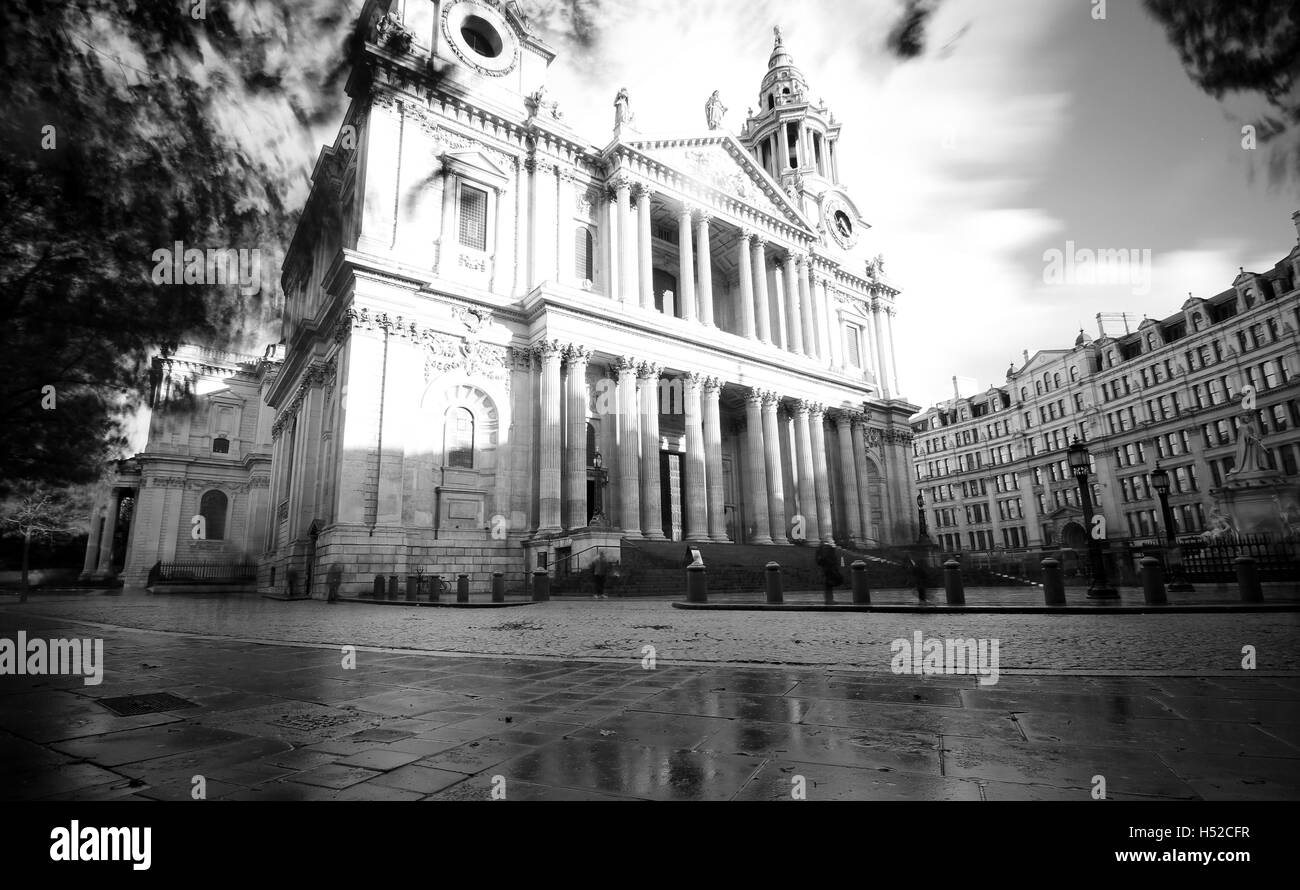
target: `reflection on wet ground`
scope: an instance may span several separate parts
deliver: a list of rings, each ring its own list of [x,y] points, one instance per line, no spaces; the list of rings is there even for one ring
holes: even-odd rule
[[[0,676],[0,797],[7,799],[186,799],[201,775],[208,799],[514,799],[787,800],[791,799],[1088,800],[1100,775],[1111,798],[1294,799],[1300,796],[1300,680],[1293,676],[1113,677],[1002,675],[997,685],[980,685],[974,677],[881,675],[817,668],[769,668],[573,661],[432,655],[360,650],[351,669],[339,648],[202,639],[172,633],[100,627],[26,616],[22,628],[46,638],[98,635],[105,639],[106,667],[100,686],[67,676]],[[166,691],[198,706],[135,716],[118,716],[97,702],[104,698]],[[0,612],[0,635],[14,637],[17,618]]]

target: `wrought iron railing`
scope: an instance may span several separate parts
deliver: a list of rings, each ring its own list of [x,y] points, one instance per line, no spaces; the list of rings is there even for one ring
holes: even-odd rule
[[[257,563],[182,561],[180,562],[158,562],[150,570],[147,583],[151,586],[158,583],[181,584],[229,584],[255,582],[257,578]]]

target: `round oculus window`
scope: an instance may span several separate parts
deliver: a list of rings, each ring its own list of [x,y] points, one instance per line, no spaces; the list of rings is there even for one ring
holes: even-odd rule
[[[460,32],[462,38],[470,49],[477,54],[489,59],[495,59],[500,56],[503,48],[503,42],[498,32],[492,25],[482,18],[476,15],[467,15],[462,22]]]

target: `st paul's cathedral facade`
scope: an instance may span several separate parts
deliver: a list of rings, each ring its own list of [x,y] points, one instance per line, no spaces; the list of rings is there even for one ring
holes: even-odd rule
[[[637,542],[675,541],[775,545],[829,541],[854,550],[913,543],[917,534],[909,418],[919,409],[899,395],[892,333],[898,292],[862,240],[868,225],[840,178],[840,122],[812,93],[777,29],[757,103],[737,134],[722,128],[719,96],[708,97],[698,124],[664,136],[642,131],[627,91],[612,96],[613,136],[596,145],[572,131],[544,85],[554,55],[511,1],[481,0],[370,0],[362,13],[368,35],[347,85],[350,104],[336,140],[319,154],[306,207],[283,264],[283,344],[243,371],[254,382],[269,435],[269,473],[260,472],[256,520],[226,522],[247,530],[235,557],[259,563],[259,587],[280,589],[291,572],[322,597],[327,567],[349,596],[367,589],[376,574],[467,573],[477,582],[500,570],[511,586],[558,559]],[[128,562],[149,565],[169,534],[159,527]],[[191,517],[176,515],[174,534],[188,536]]]

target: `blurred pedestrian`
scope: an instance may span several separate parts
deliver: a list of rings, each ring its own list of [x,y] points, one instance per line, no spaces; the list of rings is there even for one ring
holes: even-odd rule
[[[602,551],[598,551],[597,556],[595,560],[592,564],[592,573],[594,586],[596,591],[592,598],[602,599],[608,598],[604,592],[605,583],[608,572],[608,564]]]
[[[915,561],[909,556],[906,565],[909,573],[914,583],[918,598],[920,602],[925,602],[926,598],[928,583],[924,565]]]
[[[831,605],[834,601],[834,588],[844,582],[839,569],[839,556],[836,547],[832,544],[823,541],[819,546],[816,552],[816,563],[822,569],[824,586],[824,602]]]

